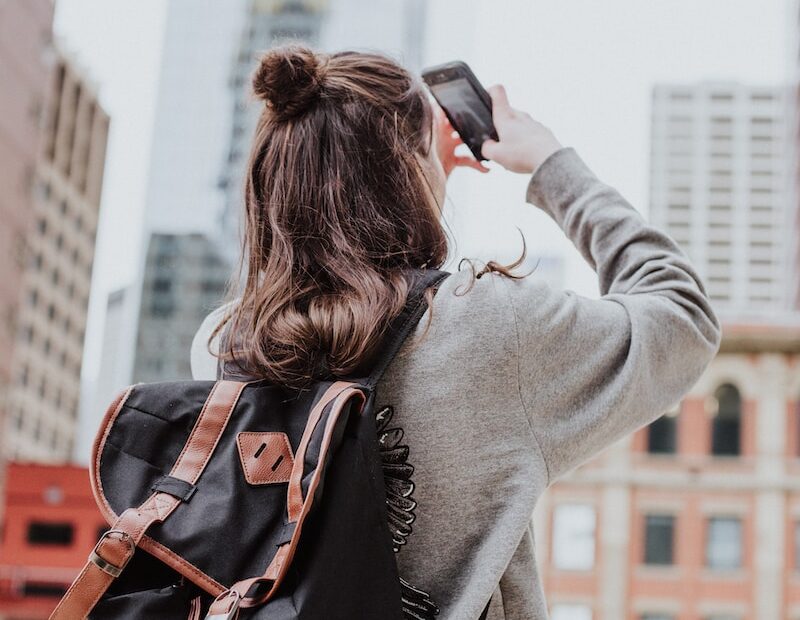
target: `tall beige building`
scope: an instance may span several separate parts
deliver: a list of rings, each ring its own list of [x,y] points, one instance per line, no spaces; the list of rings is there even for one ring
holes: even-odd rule
[[[792,252],[796,232],[793,228],[794,208],[792,168],[793,140],[790,125],[791,100],[789,89],[781,87],[757,87],[734,83],[704,82],[684,85],[660,85],[653,89],[650,218],[655,225],[668,231],[688,254],[703,278],[715,307],[724,319],[761,321],[766,318],[788,317],[794,306]]]
[[[43,120],[43,133],[33,177],[32,224],[26,240],[26,258],[18,310],[17,340],[13,354],[4,437],[6,455],[12,458],[48,462],[66,461],[70,459],[76,426],[80,388],[80,374],[109,122],[109,117],[99,104],[94,90],[66,58],[55,58]]]
[[[0,2],[0,126],[0,248],[0,348],[4,353],[0,358],[0,429],[3,424],[9,385],[12,378],[10,356],[6,353],[12,350],[16,340],[17,308],[25,260],[24,240],[32,220],[33,187],[34,173],[39,146],[41,118],[51,66],[51,31],[53,15],[52,0],[31,0],[26,2]]]

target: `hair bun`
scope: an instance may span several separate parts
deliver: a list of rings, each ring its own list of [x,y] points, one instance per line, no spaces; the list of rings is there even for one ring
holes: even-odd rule
[[[319,98],[321,83],[319,72],[320,64],[318,57],[311,49],[298,45],[286,45],[269,50],[261,57],[260,64],[253,77],[252,84],[255,95],[264,101],[273,112],[278,120],[285,120],[304,113]]]

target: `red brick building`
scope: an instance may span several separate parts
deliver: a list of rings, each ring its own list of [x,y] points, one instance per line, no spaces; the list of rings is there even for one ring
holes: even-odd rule
[[[540,569],[555,620],[800,620],[800,326],[725,325],[721,352],[678,407],[557,483],[540,504],[536,517]]]
[[[10,463],[7,469],[5,492],[0,514],[4,515],[0,532],[0,620],[33,620],[46,619],[79,570],[84,564],[101,531],[105,530],[105,523],[96,507],[90,488],[88,470],[74,466],[54,466]]]

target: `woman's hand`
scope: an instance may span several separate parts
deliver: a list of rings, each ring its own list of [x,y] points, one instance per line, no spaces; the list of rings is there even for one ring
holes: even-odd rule
[[[438,105],[434,105],[434,114],[435,146],[446,177],[449,177],[452,170],[459,166],[470,167],[484,173],[490,170],[471,155],[456,155],[455,149],[463,143],[461,139],[450,123],[442,109]]]
[[[481,147],[483,156],[499,164],[512,172],[531,174],[553,153],[563,147],[549,129],[532,118],[528,113],[510,107],[504,87],[499,84],[488,89],[492,102],[493,121],[500,141],[486,140]]]

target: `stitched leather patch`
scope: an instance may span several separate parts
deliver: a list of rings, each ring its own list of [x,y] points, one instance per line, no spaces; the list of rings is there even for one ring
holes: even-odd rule
[[[246,481],[252,485],[258,485],[284,483],[289,481],[294,460],[287,434],[279,432],[240,432],[237,436],[237,446]]]

